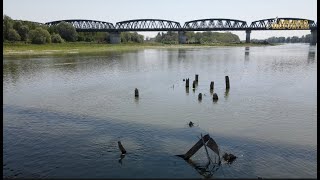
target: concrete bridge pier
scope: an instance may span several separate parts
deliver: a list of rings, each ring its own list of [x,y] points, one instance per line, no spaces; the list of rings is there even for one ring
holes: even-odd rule
[[[316,45],[317,41],[317,29],[312,29],[311,32],[310,41],[310,45]]]
[[[121,39],[120,34],[122,33],[118,32],[111,32],[110,35],[110,43],[113,44],[120,44],[121,43]]]
[[[184,31],[178,31],[179,44],[186,44],[187,40],[186,32]]]
[[[251,30],[246,30],[246,43],[250,43],[250,36]]]

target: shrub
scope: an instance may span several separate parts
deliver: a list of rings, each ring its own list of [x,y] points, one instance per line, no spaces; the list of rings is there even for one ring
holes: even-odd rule
[[[50,43],[51,41],[51,37],[48,31],[40,27],[39,27],[35,29],[30,31],[29,35],[31,42],[31,43],[36,44],[41,44]]]
[[[52,34],[51,39],[52,43],[63,43],[64,41],[59,34]]]
[[[21,39],[21,38],[17,31],[13,29],[9,29],[8,34],[8,40],[11,41],[20,41]]]

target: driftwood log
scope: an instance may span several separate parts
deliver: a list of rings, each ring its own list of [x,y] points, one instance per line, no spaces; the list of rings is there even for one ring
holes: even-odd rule
[[[120,141],[118,141],[118,146],[122,154],[125,154],[126,152],[126,151],[122,145]]]
[[[188,152],[183,155],[179,155],[177,156],[181,157],[186,160],[190,158],[192,156],[204,145],[203,142],[207,142],[208,141],[210,137],[208,133],[207,135],[203,136],[203,139],[200,139]]]

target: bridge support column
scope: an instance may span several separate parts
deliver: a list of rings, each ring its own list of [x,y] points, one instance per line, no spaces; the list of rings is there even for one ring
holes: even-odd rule
[[[186,33],[187,32],[181,31],[178,32],[179,38],[178,36],[179,40],[179,44],[186,44],[187,40]]]
[[[250,43],[250,38],[251,30],[246,30],[246,43]]]
[[[312,29],[311,32],[310,41],[310,45],[316,45],[317,41],[317,29]]]
[[[120,44],[121,43],[121,39],[120,34],[122,33],[118,32],[111,32],[110,35],[110,43],[113,44]]]

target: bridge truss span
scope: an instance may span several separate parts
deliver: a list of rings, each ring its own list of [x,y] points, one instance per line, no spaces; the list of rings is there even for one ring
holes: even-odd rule
[[[183,29],[186,31],[213,31],[232,30],[243,30],[247,28],[248,28],[246,21],[237,20],[235,19],[226,19],[216,18],[214,19],[202,19],[189,21],[184,23]]]
[[[132,20],[117,22],[116,25],[116,29],[119,31],[178,31],[182,29],[180,23],[178,22],[166,20],[158,19],[134,19],[136,20]]]
[[[62,22],[66,22],[71,24],[74,28],[75,26],[76,31],[81,32],[88,32],[111,31],[115,31],[115,28],[113,24],[108,22],[92,20],[85,20],[79,19],[76,19],[72,20],[61,20],[44,23],[49,26],[57,25]]]
[[[295,18],[271,18],[269,19],[265,19],[254,21],[251,23],[250,28],[252,30],[306,30],[315,29],[317,28],[317,24],[312,20],[307,19]]]

